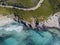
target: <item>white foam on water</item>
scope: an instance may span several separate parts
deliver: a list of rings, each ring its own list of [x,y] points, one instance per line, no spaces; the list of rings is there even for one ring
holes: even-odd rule
[[[0,19],[0,26],[2,26],[10,23],[15,22],[13,19],[9,18],[6,16],[1,16]]]
[[[14,31],[21,32],[19,31],[23,30],[23,26],[14,26],[16,25],[5,28],[6,31],[11,31],[16,30]]]
[[[8,24],[4,27],[0,27],[0,30],[11,31],[16,30],[14,31],[21,32],[19,31],[23,30],[23,26],[18,25],[14,25]],[[10,26],[7,26],[8,25]]]
[[[7,17],[8,16],[0,16],[0,30],[11,31],[16,30],[14,31],[21,32],[19,31],[23,30],[23,26],[19,25],[18,24],[17,22],[12,19]],[[16,23],[17,24],[12,24],[12,23]]]

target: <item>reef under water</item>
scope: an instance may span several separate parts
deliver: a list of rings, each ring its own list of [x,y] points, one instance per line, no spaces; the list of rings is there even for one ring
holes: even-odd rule
[[[7,24],[3,26],[0,27],[0,45],[60,45],[60,32],[56,29],[46,29],[50,31],[44,31],[42,30],[37,32],[31,29],[30,29],[27,31],[26,32],[23,28],[23,25],[20,24],[20,25],[16,22],[12,22],[14,23]],[[40,34],[39,35],[39,33],[40,33]]]

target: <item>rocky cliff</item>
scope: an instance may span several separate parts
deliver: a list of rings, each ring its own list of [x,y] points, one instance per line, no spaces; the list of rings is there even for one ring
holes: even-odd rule
[[[14,20],[19,22],[20,23],[21,23],[26,27],[29,29],[30,28],[35,29],[39,29],[39,30],[44,28],[47,27],[51,28],[52,27],[56,28],[60,28],[60,12],[55,13],[52,17],[51,15],[48,19],[49,20],[42,21],[44,22],[40,22],[36,19],[34,17],[32,23],[30,23],[26,21],[23,20],[16,15],[13,16],[15,16]]]

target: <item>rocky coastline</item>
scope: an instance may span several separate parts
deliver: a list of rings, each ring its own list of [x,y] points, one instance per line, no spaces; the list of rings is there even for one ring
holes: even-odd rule
[[[59,31],[60,32],[60,21],[59,21],[60,20],[60,12],[55,13],[53,16],[49,17],[49,19],[45,21],[42,22],[40,22],[38,20],[35,20],[35,21],[34,20],[32,24],[26,21],[25,21],[18,16],[18,15],[16,15],[15,14],[14,15],[12,14],[12,16],[5,17],[8,19],[7,22],[5,21],[3,24],[5,24],[5,22],[6,22],[7,25],[9,22],[10,21],[10,23],[14,22],[14,20],[19,23],[20,26],[22,24],[24,26],[23,28],[25,28],[23,30],[28,32],[29,30],[32,30],[39,34],[41,37],[44,37],[40,32],[43,32],[43,31],[48,31],[49,33],[52,34],[52,36],[57,35],[56,33],[50,31],[50,30],[47,29],[57,29],[57,31]],[[12,21],[10,21],[12,17]],[[6,16],[3,16],[3,18]],[[17,32],[20,32],[17,30]],[[4,20],[6,20],[4,19]],[[10,20],[9,19],[10,19]],[[9,20],[9,21],[8,20]],[[1,24],[2,25],[2,24]]]
[[[44,30],[44,29],[48,29],[49,27],[50,29],[54,28],[54,29],[58,29],[60,31],[60,12],[55,13],[54,15],[49,17],[48,20],[45,20],[46,21],[40,22],[38,20],[33,20],[33,23],[29,23],[29,22],[25,21],[19,17],[18,15],[15,15],[15,14],[14,15],[12,14],[12,16],[8,16],[8,18],[6,18],[6,16],[2,17],[5,18],[3,21],[4,21],[3,24],[5,24],[5,22],[7,23],[14,22],[13,20],[14,20],[20,24],[22,24],[26,30],[33,29],[33,30],[38,30],[38,31],[41,31],[42,28]],[[10,22],[9,21],[4,21],[5,19],[10,20]],[[9,19],[13,18],[12,20]],[[2,24],[2,23],[0,22]],[[9,18],[10,17],[10,18]]]
[[[27,29],[38,29],[39,30],[45,28],[53,28],[60,29],[60,12],[55,13],[52,17],[51,15],[48,19],[48,20],[41,22],[40,22],[37,20],[35,20],[32,24],[28,22],[23,20],[16,15],[13,16],[15,16],[14,20],[17,21],[19,22],[17,23],[20,23],[24,25]]]
[[[49,30],[50,29],[58,29],[56,30],[60,32],[60,20],[59,22],[60,18],[60,12],[58,12],[56,13],[52,16],[49,17],[48,20],[46,20],[42,22],[40,22],[37,20],[34,21],[33,24],[30,23],[21,19],[21,18],[16,15],[13,16],[15,16],[14,20],[18,22],[20,25],[20,23],[23,24],[24,28],[24,30],[28,32],[30,30],[32,30],[39,34],[41,37],[45,37],[39,32],[44,32],[42,31],[46,32],[46,31],[50,33],[50,35],[51,33],[53,37],[57,35],[57,34]]]

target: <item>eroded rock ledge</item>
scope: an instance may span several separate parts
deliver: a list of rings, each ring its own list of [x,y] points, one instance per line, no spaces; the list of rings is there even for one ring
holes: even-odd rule
[[[14,20],[19,22],[20,23],[21,23],[26,27],[29,29],[36,29],[41,30],[39,29],[48,28],[46,27],[50,28],[54,28],[58,29],[56,28],[60,29],[60,12],[55,13],[52,17],[51,15],[48,19],[49,20],[42,21],[44,22],[39,22],[39,21],[34,19],[32,23],[30,23],[26,21],[23,20],[16,15],[13,16],[15,16]]]

